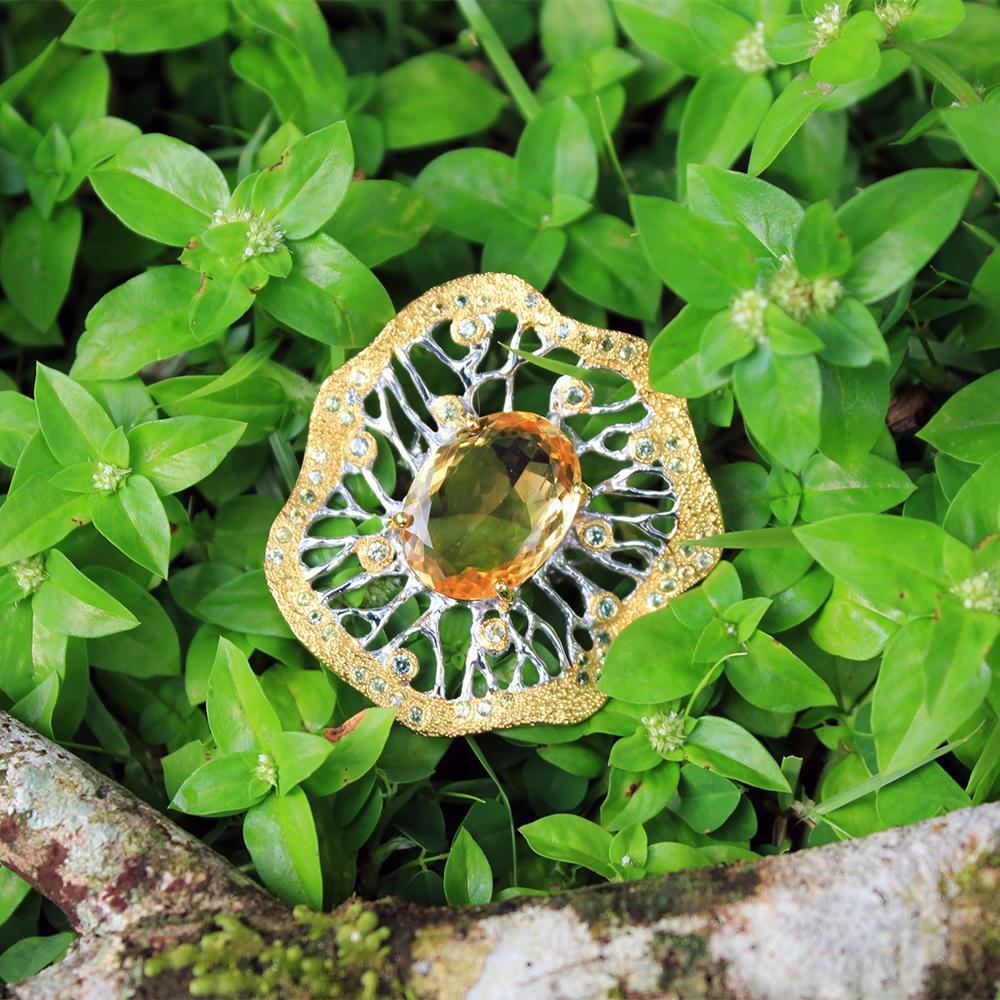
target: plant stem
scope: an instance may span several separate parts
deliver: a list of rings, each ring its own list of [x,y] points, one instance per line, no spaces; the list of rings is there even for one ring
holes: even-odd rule
[[[525,120],[529,121],[541,111],[540,104],[514,62],[502,41],[476,0],[455,0],[478,42],[484,50]]]
[[[467,736],[466,740],[475,755],[497,788],[499,795],[508,815],[511,842],[512,864],[512,885],[518,885],[518,868],[516,844],[516,834],[511,806],[505,791],[492,767],[473,736]]]
[[[975,105],[980,103],[980,98],[971,83],[945,61],[924,46],[916,42],[903,41],[895,43],[896,47],[909,56],[914,63],[947,88],[962,105]]]

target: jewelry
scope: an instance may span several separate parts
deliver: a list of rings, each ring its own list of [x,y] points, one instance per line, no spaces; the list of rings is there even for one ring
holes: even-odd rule
[[[606,701],[597,684],[608,645],[624,627],[707,576],[721,552],[698,541],[723,530],[718,501],[702,462],[684,400],[653,391],[648,384],[648,344],[639,338],[582,324],[560,315],[542,295],[516,276],[484,273],[458,279],[427,292],[397,314],[370,345],[325,380],[313,409],[302,470],[291,496],[272,525],[265,558],[266,579],[293,632],[319,660],[378,705],[397,707],[399,721],[422,733],[451,736],[533,723],[571,723],[588,717]]]

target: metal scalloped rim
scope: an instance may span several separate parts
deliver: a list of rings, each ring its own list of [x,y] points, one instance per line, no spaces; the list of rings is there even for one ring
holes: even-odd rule
[[[430,290],[401,310],[371,344],[324,381],[312,411],[304,464],[291,495],[271,527],[267,550],[278,558],[265,560],[266,579],[278,606],[295,635],[320,662],[377,704],[399,708],[398,721],[427,735],[454,736],[528,724],[567,724],[586,719],[607,701],[594,682],[600,664],[591,662],[589,683],[580,683],[575,672],[517,692],[502,691],[464,702],[446,700],[400,683],[385,663],[364,648],[333,620],[307,581],[298,546],[328,492],[339,483],[356,428],[344,425],[323,403],[330,394],[343,398],[351,390],[363,396],[390,364],[397,347],[422,339],[429,329],[458,315],[482,313],[486,301],[490,313],[508,311],[552,341],[562,324],[560,344],[579,355],[583,363],[612,370],[629,379],[652,414],[652,424],[642,435],[652,440],[656,455],[664,464],[677,497],[677,528],[663,556],[674,564],[670,573],[652,570],[622,604],[615,618],[601,627],[612,639],[628,624],[691,587],[709,573],[721,555],[720,549],[698,547],[697,540],[723,531],[719,503],[701,458],[685,401],[649,388],[647,343],[640,338],[579,323],[558,313],[540,293],[517,276],[492,273],[462,277]],[[323,487],[311,504],[301,498],[315,494],[307,474],[318,466],[308,456],[322,452]],[[677,586],[666,595],[661,585],[670,576]],[[364,685],[351,676],[363,670]],[[452,305],[464,295],[467,306]]]

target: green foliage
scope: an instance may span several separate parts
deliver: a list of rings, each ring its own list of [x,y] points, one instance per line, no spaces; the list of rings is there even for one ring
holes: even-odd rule
[[[750,858],[884,829],[999,795],[1000,461],[1000,223],[997,218],[1000,16],[995,5],[944,0],[785,2],[598,0],[520,4],[316,4],[309,0],[209,0],[196,4],[81,0],[5,5],[0,115],[0,352],[0,707],[77,751],[293,903],[325,908],[355,893],[458,905]],[[645,335],[654,387],[686,398],[725,514],[727,558],[701,586],[631,624],[607,652],[599,683],[610,701],[589,720],[452,741],[415,735],[321,667],[296,642],[267,591],[262,570],[266,533],[295,476],[318,383],[376,335],[398,308],[433,284],[479,269],[518,272],[579,320]],[[348,996],[375,992],[382,937],[359,910],[350,919],[367,952],[352,957],[350,929],[268,982],[264,942],[233,922],[195,948],[163,957],[161,972],[197,964],[205,993],[309,990],[333,976]],[[0,979],[27,977],[65,950],[69,931],[16,876],[0,869]],[[539,380],[564,363],[545,359]]]

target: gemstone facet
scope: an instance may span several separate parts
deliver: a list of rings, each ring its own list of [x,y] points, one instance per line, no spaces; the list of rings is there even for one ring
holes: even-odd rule
[[[515,587],[529,578],[550,556],[571,526],[582,496],[574,489],[581,482],[580,461],[570,441],[547,419],[528,412],[502,412],[482,417],[475,433],[463,433],[434,451],[417,473],[403,508],[414,520],[401,534],[404,554],[415,575],[429,588],[459,600],[495,598],[499,582]]]

